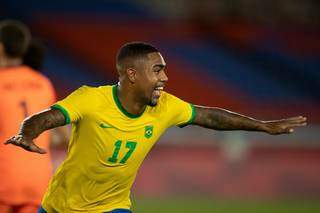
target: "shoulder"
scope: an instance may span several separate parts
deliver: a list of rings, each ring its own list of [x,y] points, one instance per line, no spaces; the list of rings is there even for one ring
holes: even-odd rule
[[[76,96],[78,96],[93,97],[99,94],[98,88],[96,87],[94,87],[86,85],[83,85],[81,86],[72,92],[71,95]]]
[[[81,86],[77,89],[74,91],[89,93],[95,93],[99,94],[100,93],[104,93],[106,91],[110,90],[111,85],[110,87],[109,85],[99,86],[96,87],[94,86],[83,85]]]
[[[155,110],[165,111],[171,108],[175,105],[181,100],[175,96],[167,92],[163,91],[162,90],[161,95],[158,101],[158,104],[154,107],[152,108]]]
[[[164,91],[162,91],[161,94],[160,98],[159,98],[157,106],[159,107],[163,107],[168,105],[168,100],[169,102],[171,98],[172,96],[172,95]]]
[[[160,104],[158,105],[162,106],[164,106],[160,108],[165,108],[169,111],[171,112],[180,113],[181,111],[189,109],[191,104],[188,102],[183,100],[172,94],[165,92],[163,92],[159,101]]]
[[[31,68],[27,66],[22,66],[20,72],[24,72],[25,77],[35,81],[40,84],[45,85],[43,86],[53,87],[52,84],[51,80],[45,75],[38,71]],[[27,74],[28,72],[28,76]]]
[[[86,86],[82,86],[81,89],[86,92],[97,97],[105,99],[110,99],[114,96],[112,96],[113,92],[113,85],[103,85],[101,86],[96,87]]]
[[[105,95],[107,95],[105,94],[110,95],[112,93],[114,85],[104,85],[96,87],[91,87],[91,90],[92,88],[95,92]]]
[[[111,96],[112,98],[112,86],[108,85],[100,86],[96,87],[85,85],[84,85],[76,89],[72,94],[71,92],[72,96],[79,96],[79,98],[83,98],[87,100],[92,104],[90,101],[99,101],[99,102],[106,99],[107,98],[108,100]]]
[[[182,100],[176,96],[167,92],[165,92],[163,91],[160,97],[159,102],[160,103],[168,105],[174,104],[178,102],[181,102]]]

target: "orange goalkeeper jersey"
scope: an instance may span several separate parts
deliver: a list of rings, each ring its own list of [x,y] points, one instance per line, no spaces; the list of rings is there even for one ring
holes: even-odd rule
[[[26,66],[20,66],[8,68],[0,68],[0,202],[12,205],[18,205],[24,203],[32,203],[39,204],[47,186],[51,175],[51,163],[50,154],[42,155],[26,151],[18,147],[4,145],[3,142],[18,132],[20,125],[24,118],[32,114],[48,108],[55,100],[55,95],[54,90],[49,80],[41,74]],[[49,146],[49,133],[45,132],[35,140],[36,144],[48,150]]]

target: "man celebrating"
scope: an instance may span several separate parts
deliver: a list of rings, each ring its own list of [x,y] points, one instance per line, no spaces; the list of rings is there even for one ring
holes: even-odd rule
[[[306,118],[301,116],[282,120],[270,121],[261,121],[219,108],[195,106],[163,91],[168,78],[165,73],[165,61],[157,49],[149,44],[138,42],[126,44],[118,51],[116,66],[119,74],[119,84],[111,86],[89,87],[83,86],[63,100],[58,102],[49,109],[34,115],[23,121],[22,126],[18,134],[7,141],[6,144],[14,144],[32,152],[47,153],[32,141],[44,131],[70,123],[72,124],[72,134],[69,144],[68,156],[57,171],[52,180],[42,203],[41,212],[74,212],[78,211],[91,212],[130,212],[130,190],[139,167],[147,154],[164,131],[171,126],[197,125],[215,130],[237,130],[260,131],[275,134],[292,133],[294,127],[306,125]]]

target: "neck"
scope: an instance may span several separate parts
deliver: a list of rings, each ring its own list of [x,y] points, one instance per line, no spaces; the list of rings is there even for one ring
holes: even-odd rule
[[[3,55],[1,56],[0,54],[0,67],[2,68],[11,67],[18,66],[22,65],[22,59],[20,58],[9,58]]]
[[[135,95],[134,90],[133,91],[130,87],[130,85],[122,83],[123,84],[118,84],[117,92],[118,98],[122,106],[125,110],[131,114],[135,115],[139,115],[143,113],[146,107],[146,105]]]

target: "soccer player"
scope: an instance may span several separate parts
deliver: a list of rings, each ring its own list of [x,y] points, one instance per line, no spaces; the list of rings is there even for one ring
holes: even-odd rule
[[[48,79],[38,72],[23,64],[23,60],[31,39],[31,35],[28,28],[23,24],[16,21],[6,20],[0,22],[0,119],[0,141],[3,141],[14,134],[19,130],[21,120],[36,112],[47,108],[55,102],[55,93],[51,83]],[[21,150],[11,148],[0,143],[0,212],[3,213],[11,212],[24,213],[36,212],[47,187],[52,172],[50,155],[37,156]],[[38,144],[48,149],[49,145],[49,131],[40,136],[35,140]]]
[[[138,42],[124,44],[118,52],[116,63],[116,67],[119,74],[119,83],[115,85],[109,85],[97,87],[82,86],[67,97],[53,105],[50,109],[36,114],[24,120],[19,133],[4,143],[19,146],[29,151],[44,154],[46,150],[38,146],[33,140],[46,130],[70,123],[72,124],[72,132],[67,157],[53,177],[42,202],[42,207],[39,212],[116,212],[130,213],[130,190],[139,167],[154,144],[167,128],[174,126],[198,125],[207,128],[219,130],[238,130],[259,131],[274,134],[292,133],[295,127],[306,125],[306,118],[301,116],[281,120],[269,121],[262,121],[222,109],[213,107],[196,106],[188,103],[164,91],[164,87],[168,79],[165,73],[166,64],[162,56],[156,48],[149,44]]]

